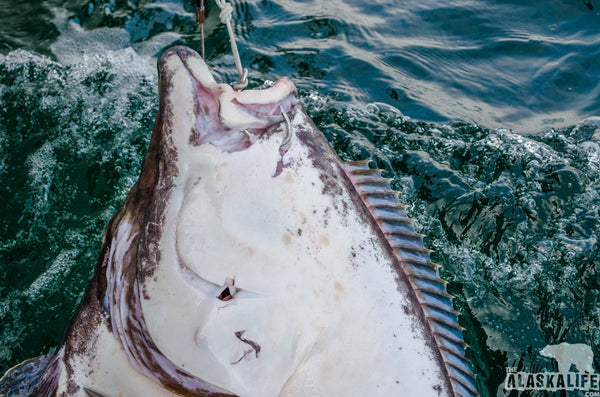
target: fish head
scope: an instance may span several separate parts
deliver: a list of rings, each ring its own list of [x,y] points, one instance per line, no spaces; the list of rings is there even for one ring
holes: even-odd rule
[[[228,84],[217,82],[199,54],[187,47],[177,46],[164,51],[158,60],[160,107],[159,117],[174,123],[169,130],[184,133],[179,139],[185,139],[192,145],[212,144],[228,152],[246,149],[271,127],[280,123],[284,120],[282,113],[290,111],[297,103],[295,86],[288,78],[280,78],[270,89],[237,91]],[[176,142],[176,147],[182,143]]]

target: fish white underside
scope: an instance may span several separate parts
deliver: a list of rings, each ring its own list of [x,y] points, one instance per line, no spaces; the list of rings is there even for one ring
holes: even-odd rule
[[[283,132],[239,152],[226,153],[210,145],[195,147],[180,157],[181,166],[190,169],[177,180],[177,192],[169,204],[161,248],[166,262],[176,264],[179,259],[201,278],[220,286],[231,278],[242,291],[226,302],[215,299],[223,288],[200,292],[182,278],[177,266],[161,266],[146,291],[151,298],[142,302],[148,326],[161,350],[191,372],[200,374],[209,382],[243,396],[313,395],[329,394],[356,395],[414,390],[416,396],[421,389],[431,392],[433,384],[413,382],[417,378],[439,379],[434,358],[417,330],[421,327],[403,314],[408,301],[400,292],[390,264],[385,262],[377,236],[361,219],[349,197],[326,195],[318,170],[312,164],[305,146],[293,134],[290,149],[283,158],[290,165],[274,178]],[[235,336],[236,331],[245,331],[243,337],[262,346],[259,354],[244,354],[250,347]],[[297,124],[306,124],[305,120],[292,120],[292,132]],[[390,368],[399,368],[396,375]]]
[[[437,388],[444,388],[435,359],[412,315],[404,314],[409,301],[400,290],[391,266],[381,254],[384,250],[373,230],[362,222],[349,197],[325,195],[319,173],[312,165],[305,147],[292,135],[291,149],[285,155],[284,162],[291,164],[278,176],[273,178],[283,132],[260,141],[243,151],[227,153],[211,145],[187,146],[178,155],[180,173],[168,206],[161,244],[162,260],[153,278],[146,283],[142,306],[149,331],[160,350],[176,364],[211,383],[240,396],[397,395],[427,396]],[[99,330],[95,362],[81,361],[75,373],[86,375],[94,368],[94,377],[83,376],[78,383],[109,396],[148,395],[164,396],[170,394],[130,367],[120,346],[104,325]],[[229,302],[217,299],[228,279],[234,279],[239,290]],[[126,244],[128,228],[126,223],[120,225],[116,240]],[[243,338],[261,346],[259,354],[235,335],[243,330]],[[305,121],[301,112],[292,121],[292,131]],[[181,271],[179,259],[196,275]],[[205,281],[205,288],[195,283]]]
[[[149,277],[138,279],[143,315],[151,342],[174,365],[230,394],[242,396],[422,396],[451,394],[440,368],[440,361],[415,310],[406,282],[400,280],[387,242],[374,222],[365,222],[364,208],[358,208],[353,184],[339,182],[346,177],[336,160],[324,167],[314,164],[311,150],[297,132],[314,127],[303,111],[294,112],[289,128],[291,135],[285,151],[280,148],[287,133],[285,123],[279,124],[279,130],[256,138],[246,150],[224,150],[211,143],[190,145],[190,133],[196,126],[191,71],[178,66],[179,59],[169,59],[173,71],[171,93],[166,99],[173,112],[168,134],[176,153],[177,176],[173,177],[159,240],[160,260]],[[94,341],[94,352],[69,353],[70,378],[62,370],[56,394],[85,396],[84,387],[105,396],[174,396],[133,364],[105,317],[87,336]],[[134,227],[124,217],[112,239],[109,255],[117,265],[134,238]],[[260,119],[222,104],[220,117],[227,126],[245,125],[260,126]],[[334,173],[335,187],[326,184],[324,172]],[[214,84],[201,72],[194,78],[208,85]],[[77,392],[67,392],[69,381],[81,387]],[[111,313],[127,320],[129,312]],[[230,292],[231,300],[221,300],[224,291]]]

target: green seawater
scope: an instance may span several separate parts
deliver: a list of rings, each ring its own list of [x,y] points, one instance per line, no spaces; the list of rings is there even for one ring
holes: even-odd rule
[[[556,371],[556,361],[538,354],[544,346],[563,342],[588,344],[593,350],[595,371],[600,372],[600,71],[600,4],[596,0],[532,1],[329,1],[233,1],[235,30],[242,59],[249,68],[251,87],[286,74],[295,82],[307,111],[344,160],[370,159],[390,177],[426,240],[454,298],[482,396],[539,396],[584,395],[578,392],[510,392],[503,389],[507,366],[524,371]],[[155,58],[168,45],[183,44],[200,49],[200,37],[193,18],[194,1],[12,1],[0,0],[0,227],[0,373],[27,358],[54,351],[85,290],[95,266],[104,228],[137,178],[158,106]],[[208,0],[207,59],[220,80],[232,82],[236,77],[225,28],[219,24],[215,3]]]

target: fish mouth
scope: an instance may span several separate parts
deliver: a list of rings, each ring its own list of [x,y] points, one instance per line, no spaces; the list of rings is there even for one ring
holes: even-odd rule
[[[182,79],[177,74],[186,75],[193,99],[193,127],[189,142],[196,146],[209,143],[229,152],[243,150],[249,147],[267,131],[285,120],[283,114],[291,111],[297,103],[295,85],[287,78],[281,78],[269,88],[235,91],[230,85],[217,82],[202,58],[197,52],[187,47],[177,46],[164,51],[158,61],[161,103],[165,102],[162,97],[167,97],[172,90],[168,88]]]

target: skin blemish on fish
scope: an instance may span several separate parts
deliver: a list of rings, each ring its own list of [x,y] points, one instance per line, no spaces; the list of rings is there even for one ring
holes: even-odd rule
[[[323,235],[321,237],[321,242],[323,246],[329,246],[329,240],[327,236]]]
[[[357,263],[357,254],[356,249],[353,245],[350,250],[350,252],[349,257],[348,257],[351,268],[356,269],[359,265],[359,263]]]
[[[306,215],[302,212],[300,212],[299,215],[301,223],[301,224],[305,224],[307,220]]]
[[[216,166],[215,167],[215,172],[214,172],[216,180],[218,181],[222,181],[224,179],[223,172],[225,170],[227,170],[228,164],[227,162],[224,162]]]
[[[194,145],[196,141],[197,142],[199,135],[194,127],[193,129],[192,127],[190,134],[188,143],[191,145]]]
[[[340,282],[336,281],[334,284],[335,290],[340,293],[344,291],[344,287],[343,286]]]
[[[282,238],[285,245],[289,245],[291,242],[291,235],[289,233],[285,233]]]
[[[253,349],[248,349],[250,350],[246,350],[242,356],[237,360],[233,362],[230,363],[233,365],[238,364],[240,362],[246,357],[247,357],[247,355],[252,353],[253,351]]]
[[[261,349],[261,346],[255,342],[251,340],[243,338],[243,333],[244,335],[245,330],[241,330],[243,331],[237,331],[235,332],[235,336],[241,341],[251,346],[253,348],[252,349],[245,351],[241,358],[236,361],[231,363],[232,364],[237,364],[253,351],[255,352],[255,357],[258,358],[258,355]]]

